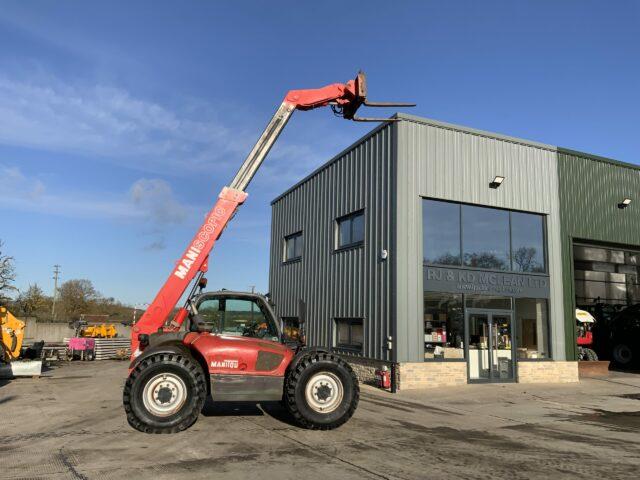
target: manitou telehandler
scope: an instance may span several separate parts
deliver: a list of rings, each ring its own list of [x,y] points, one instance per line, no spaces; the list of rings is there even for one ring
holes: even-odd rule
[[[302,341],[294,350],[285,344],[280,324],[268,301],[262,295],[226,291],[203,293],[210,251],[237,209],[247,198],[246,188],[295,110],[309,110],[329,105],[337,116],[356,121],[388,122],[392,119],[360,118],[355,115],[360,106],[414,106],[410,104],[372,103],[367,101],[365,75],[361,71],[356,78],[344,84],[333,84],[319,89],[293,90],[289,92],[228,187],[223,188],[214,206],[152,303],[132,329],[131,340],[132,361],[123,394],[124,406],[130,426],[147,433],[170,433],[185,430],[197,420],[208,394],[215,401],[282,401],[301,426],[314,429],[330,429],[343,425],[353,414],[359,401],[359,385],[351,367],[337,355],[325,349],[305,347]],[[170,320],[170,315],[191,283],[194,282],[185,303]]]

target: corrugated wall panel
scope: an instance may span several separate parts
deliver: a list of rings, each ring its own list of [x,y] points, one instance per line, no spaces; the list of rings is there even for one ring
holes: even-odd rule
[[[397,285],[397,353],[399,361],[420,361],[423,354],[422,297],[423,286],[422,245],[422,198],[427,197],[544,214],[547,216],[547,250],[551,288],[550,309],[550,334],[552,341],[552,356],[561,361],[565,356],[564,316],[562,292],[562,279],[557,164],[556,148],[409,116],[401,115],[404,120],[398,125],[398,210],[396,223],[397,229],[398,272]],[[491,190],[488,185],[497,174],[506,177],[502,187]]]
[[[574,315],[575,303],[572,243],[573,239],[640,247],[640,167],[634,167],[582,153],[558,148],[558,159],[560,194],[560,202],[562,214],[562,240],[565,312],[567,339],[567,357],[575,358],[575,326]],[[630,198],[634,201],[629,208],[620,209],[616,206],[625,198]]]
[[[271,252],[270,265],[270,292],[279,316],[298,316],[298,303],[301,298],[306,302],[308,340],[311,345],[333,346],[334,332],[334,319],[338,317],[364,318],[365,338],[363,357],[391,359],[383,341],[392,331],[390,283],[392,278],[393,252],[387,261],[380,261],[380,252],[385,249],[391,252],[393,240],[391,236],[392,197],[395,172],[392,149],[395,126],[386,126],[376,130],[273,202],[272,209]],[[365,242],[363,247],[339,252],[335,251],[335,218],[365,208]],[[304,249],[302,261],[283,264],[284,237],[302,229],[304,237]]]

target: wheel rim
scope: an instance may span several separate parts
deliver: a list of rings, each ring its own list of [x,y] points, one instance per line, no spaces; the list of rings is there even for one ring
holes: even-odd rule
[[[327,414],[336,410],[341,403],[344,395],[344,390],[342,382],[337,376],[332,373],[326,372],[323,372],[313,375],[309,380],[305,389],[305,398],[307,403],[311,409],[319,413]]]
[[[618,363],[625,364],[629,362],[632,356],[631,351],[628,346],[624,345],[617,345],[614,350],[613,355],[615,359]]]
[[[143,392],[143,402],[146,409],[155,416],[164,417],[171,415],[179,411],[187,400],[187,390],[186,385],[180,377],[174,374],[168,373],[164,373],[155,376],[146,383]]]

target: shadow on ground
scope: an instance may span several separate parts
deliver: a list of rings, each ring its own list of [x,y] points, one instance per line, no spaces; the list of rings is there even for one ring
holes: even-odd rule
[[[262,402],[258,403],[254,402],[213,402],[209,397],[202,410],[202,414],[207,417],[244,416],[268,416],[283,423],[293,426],[297,426],[297,424],[292,416],[280,402]]]

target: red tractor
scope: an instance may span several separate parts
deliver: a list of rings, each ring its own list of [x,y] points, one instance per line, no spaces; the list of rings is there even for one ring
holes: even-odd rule
[[[307,428],[332,429],[344,424],[354,414],[359,398],[359,385],[351,367],[335,353],[319,348],[306,348],[303,341],[294,350],[285,344],[280,323],[267,300],[262,295],[225,291],[201,293],[205,286],[210,251],[237,209],[248,198],[245,190],[294,111],[307,110],[330,105],[335,114],[349,120],[383,122],[393,119],[357,118],[356,112],[360,106],[412,106],[408,104],[371,103],[367,101],[365,77],[361,71],[356,78],[344,84],[333,84],[319,89],[290,91],[229,186],[223,188],[216,203],[152,303],[132,329],[131,343],[132,359],[129,376],[124,387],[123,402],[130,426],[147,433],[171,433],[185,430],[196,421],[208,394],[215,401],[282,401],[300,425]],[[190,285],[193,285],[183,306],[170,318],[175,307]]]

